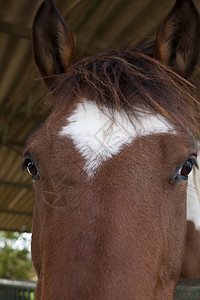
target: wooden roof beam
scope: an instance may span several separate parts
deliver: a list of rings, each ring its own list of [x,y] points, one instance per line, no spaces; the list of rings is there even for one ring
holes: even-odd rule
[[[15,187],[20,188],[32,189],[32,185],[30,184],[25,184],[16,182],[12,182],[8,181],[0,180],[0,185],[6,185]]]
[[[22,38],[26,39],[30,39],[31,37],[31,29],[24,27],[23,25],[11,23],[9,22],[0,21],[0,32],[3,32],[7,34],[16,36]]]

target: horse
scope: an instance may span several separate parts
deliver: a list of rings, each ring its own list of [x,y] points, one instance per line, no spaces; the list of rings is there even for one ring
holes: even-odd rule
[[[175,287],[181,270],[186,232],[186,199],[188,175],[192,170],[198,168],[197,160],[199,133],[198,111],[199,103],[195,85],[188,81],[198,61],[200,45],[200,24],[198,11],[193,0],[177,0],[171,10],[158,29],[155,42],[134,48],[125,48],[118,51],[109,50],[92,57],[80,58],[76,49],[70,29],[58,10],[53,0],[47,0],[42,2],[35,16],[33,24],[33,49],[35,61],[41,75],[49,91],[48,96],[54,103],[51,113],[42,126],[29,137],[24,153],[23,167],[32,176],[35,199],[32,232],[32,258],[38,277],[35,299],[172,299]]]

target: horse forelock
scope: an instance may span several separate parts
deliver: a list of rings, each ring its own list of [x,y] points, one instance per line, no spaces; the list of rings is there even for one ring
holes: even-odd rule
[[[76,98],[81,103],[85,98],[95,102],[99,109],[106,113],[107,107],[112,115],[117,111],[138,118],[138,108],[153,114],[158,114],[166,118],[169,122],[188,129],[195,137],[199,138],[199,130],[197,114],[199,107],[199,101],[197,100],[196,89],[194,86],[158,61],[150,57],[137,48],[133,50],[125,50],[120,52],[112,51],[108,51],[97,56],[84,59],[72,67],[67,73],[57,76],[53,91],[53,96],[57,99],[55,111],[67,112],[73,104]]]

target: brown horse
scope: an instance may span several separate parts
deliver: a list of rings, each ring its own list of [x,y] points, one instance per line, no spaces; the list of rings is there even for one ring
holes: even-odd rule
[[[84,59],[78,59],[71,32],[56,7],[54,1],[49,0],[42,3],[35,17],[33,28],[33,46],[36,63],[48,87],[55,102],[53,111],[42,127],[29,138],[24,156],[24,166],[32,176],[35,196],[32,243],[32,257],[38,276],[35,299],[172,299],[181,268],[186,230],[186,194],[188,174],[196,167],[197,146],[195,141],[199,139],[199,130],[196,109],[199,105],[195,93],[195,88],[186,79],[192,72],[197,62],[200,44],[199,15],[193,0],[178,0],[158,30],[156,42],[137,49],[125,49],[121,51],[108,51],[97,56]]]

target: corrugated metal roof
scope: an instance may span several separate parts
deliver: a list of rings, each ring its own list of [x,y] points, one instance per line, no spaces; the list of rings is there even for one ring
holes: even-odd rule
[[[46,91],[41,82],[32,58],[31,47],[31,27],[34,14],[40,3],[40,0],[19,0],[15,1],[9,0],[0,0],[0,229],[8,230],[31,231],[32,213],[34,200],[29,176],[21,172],[22,153],[28,135],[39,126],[47,114],[48,109],[44,109],[41,101]],[[84,56],[94,54],[105,49],[118,48],[131,41],[135,45],[144,40],[152,40],[155,35],[158,25],[173,5],[173,0],[164,1],[152,0],[92,0],[58,0],[57,5],[74,33],[76,43],[80,53]],[[200,10],[200,2],[197,3]],[[200,73],[198,68],[197,73]]]

